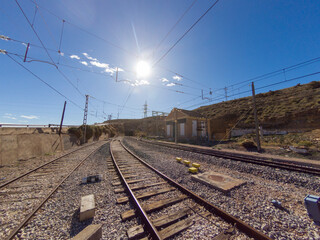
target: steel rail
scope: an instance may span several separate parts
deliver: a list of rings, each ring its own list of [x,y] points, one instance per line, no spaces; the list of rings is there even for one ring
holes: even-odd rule
[[[192,191],[184,187],[159,171],[143,160],[131,151],[120,142],[124,149],[133,156],[149,168],[158,174],[163,178],[183,192],[187,195],[194,199],[195,201],[204,206],[210,211],[219,216],[226,221],[234,225],[240,230],[244,233],[248,235],[248,236],[258,240],[271,240],[271,238],[255,229],[246,223],[238,219],[216,206],[204,199]]]
[[[43,205],[56,191],[69,176],[80,167],[85,160],[86,160],[94,153],[103,146],[103,145],[99,147],[90,152],[85,158],[72,169],[66,177],[62,179],[56,187],[42,200],[38,206],[34,208],[32,212],[26,216],[22,222],[15,228],[14,229],[6,239],[9,240],[13,239],[15,236],[20,230],[34,215]]]
[[[153,240],[160,240],[162,239],[159,233],[156,229],[138,201],[134,194],[129,185],[125,179],[117,163],[112,151],[112,147],[110,143],[110,152],[112,159],[121,178],[121,180],[125,185],[126,189],[129,194],[130,198],[132,199],[135,206],[136,206],[138,215],[140,216],[142,220],[145,224],[146,229],[150,234]]]
[[[30,174],[35,171],[53,162],[69,155],[73,153],[86,147],[92,146],[93,145],[97,143],[95,142],[88,145],[84,146],[83,146],[80,148],[78,148],[67,153],[61,156],[57,157],[52,160],[37,167],[23,174],[8,181],[0,185],[0,189],[21,178],[29,174]]]
[[[232,160],[240,161],[254,164],[277,168],[285,169],[286,170],[300,172],[320,176],[320,169],[302,165],[298,163],[292,163],[284,162],[279,159],[269,159],[265,157],[257,156],[249,156],[244,154],[236,153],[228,153],[219,151],[212,149],[201,149],[196,147],[177,145],[155,142],[156,141],[150,142],[152,141],[141,140],[144,142],[170,148],[191,152],[212,156],[231,159]]]

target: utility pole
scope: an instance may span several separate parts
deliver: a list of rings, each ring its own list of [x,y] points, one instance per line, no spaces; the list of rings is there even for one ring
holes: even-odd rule
[[[225,96],[226,102],[228,100],[227,89],[227,87],[224,88],[225,92]]]
[[[66,105],[67,102],[65,100],[64,104],[63,111],[60,124],[59,133],[59,137],[61,134],[62,128],[64,117]]]
[[[147,102],[146,100],[144,106],[143,104],[144,108],[144,118],[148,117],[147,116],[147,110],[148,104],[147,106]]]
[[[177,126],[178,128],[177,119],[177,108],[175,108],[175,144],[177,144],[178,140],[177,133],[178,135],[178,130]]]
[[[88,109],[88,105],[89,95],[84,95],[86,96],[86,100],[84,112],[84,117],[83,122],[84,132],[83,143],[87,142],[86,141],[86,129],[87,119]]]
[[[253,104],[254,116],[255,122],[256,138],[258,152],[262,151],[261,150],[260,139],[259,128],[259,124],[257,115],[256,102],[255,93],[254,82],[252,82],[252,90]]]
[[[62,128],[64,117],[66,105],[67,102],[65,100],[64,104],[63,111],[60,124],[59,133],[60,142],[61,150],[61,151],[65,150],[63,148],[63,143],[61,135]]]

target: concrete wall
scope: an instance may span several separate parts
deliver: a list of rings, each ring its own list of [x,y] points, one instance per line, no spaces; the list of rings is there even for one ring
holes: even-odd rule
[[[61,141],[58,132],[58,128],[0,128],[0,165],[10,165],[20,160],[26,160],[32,158],[54,153],[62,150],[62,149],[66,150],[78,145],[79,143],[76,137],[71,135],[67,134],[67,129],[63,129],[61,137]],[[100,139],[107,139],[109,135],[102,134]],[[90,138],[89,141],[93,142]]]

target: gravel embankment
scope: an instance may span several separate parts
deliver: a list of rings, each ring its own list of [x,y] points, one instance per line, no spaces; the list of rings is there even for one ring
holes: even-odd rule
[[[116,204],[116,197],[111,183],[115,177],[113,169],[108,169],[107,162],[109,158],[109,143],[104,145],[78,168],[63,184],[57,191],[43,206],[31,220],[18,234],[15,239],[68,239],[74,236],[90,224],[102,224],[103,239],[126,239],[126,229],[132,226],[138,224],[136,219],[124,222],[121,221],[120,214],[126,210],[131,208],[129,204],[119,205]],[[79,210],[81,197],[90,194],[94,194],[96,207],[95,218],[81,222],[79,220]],[[81,179],[87,175],[103,174],[102,182],[87,184],[81,184]]]
[[[75,146],[70,149],[61,152],[57,152],[53,155],[50,153],[44,155],[39,157],[30,158],[30,159],[19,160],[9,165],[5,165],[0,168],[0,184],[2,184],[29,171],[52,160],[65,154],[75,150],[78,149],[82,148],[84,146],[88,146],[92,143],[87,143],[87,144],[80,146]]]
[[[198,194],[229,213],[239,218],[252,226],[268,235],[273,239],[320,239],[320,230],[308,216],[303,201],[307,194],[319,195],[320,191],[320,178],[306,174],[298,173],[245,163],[188,152],[176,150],[144,143],[131,138],[125,138],[124,142],[131,150],[161,171]],[[233,190],[228,194],[224,194],[219,191],[206,186],[192,180],[187,167],[174,161],[177,156],[196,162],[201,164],[202,171],[214,171],[247,181],[245,185]],[[281,201],[283,206],[291,212],[289,213],[274,207],[271,203],[272,199]]]

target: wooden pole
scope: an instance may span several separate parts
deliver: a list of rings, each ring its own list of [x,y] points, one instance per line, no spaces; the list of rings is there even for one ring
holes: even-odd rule
[[[177,119],[177,109],[175,109],[175,143],[177,144],[178,140],[177,133],[178,135],[178,131],[177,126],[178,128]]]
[[[259,128],[259,124],[257,115],[256,102],[255,93],[254,82],[252,82],[252,89],[253,105],[254,114],[255,124],[256,136],[256,140],[258,152],[262,151],[261,150],[260,139]]]
[[[64,117],[66,105],[67,102],[65,100],[64,104],[63,111],[61,119],[59,131],[59,135],[61,135],[62,128]]]
[[[65,100],[62,114],[60,125],[59,132],[60,143],[61,147],[61,151],[65,150],[64,149],[62,138],[61,134],[62,128],[64,117],[66,105],[67,102]]]

